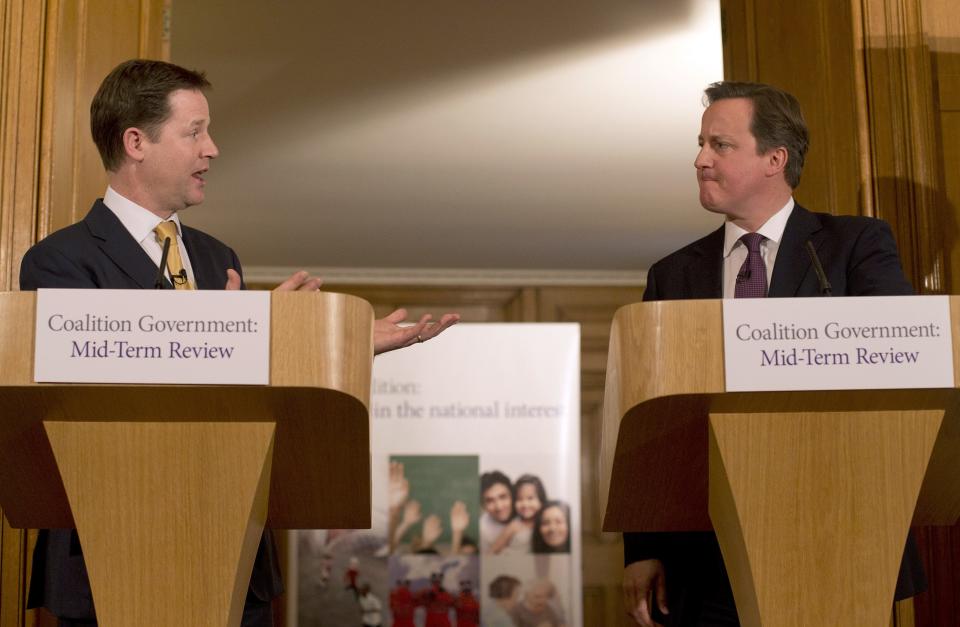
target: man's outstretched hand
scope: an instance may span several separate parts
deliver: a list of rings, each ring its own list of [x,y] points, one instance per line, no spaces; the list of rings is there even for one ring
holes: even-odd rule
[[[417,323],[409,326],[398,326],[405,320],[407,313],[405,309],[400,308],[385,317],[374,322],[374,354],[379,354],[423,342],[428,341],[459,321],[459,314],[451,313],[444,314],[439,322],[431,323],[432,315],[424,314]]]
[[[432,316],[425,313],[417,323],[407,326],[400,326],[408,313],[402,308],[374,322],[374,354],[379,354],[430,340],[460,320],[459,314],[453,313],[444,314],[438,322],[431,322]],[[305,271],[298,271],[285,281],[276,287],[274,291],[318,291],[322,283],[322,278],[312,277]],[[225,290],[240,290],[242,285],[240,274],[232,269],[226,269],[227,279]]]

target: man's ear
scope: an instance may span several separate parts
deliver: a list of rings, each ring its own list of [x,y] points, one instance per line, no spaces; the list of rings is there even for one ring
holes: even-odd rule
[[[127,156],[137,162],[142,162],[145,156],[144,149],[147,139],[145,134],[142,130],[132,127],[125,130],[122,137],[124,150]]]
[[[767,153],[767,176],[774,176],[784,172],[789,158],[789,154],[787,150],[784,146],[780,146],[771,150]]]

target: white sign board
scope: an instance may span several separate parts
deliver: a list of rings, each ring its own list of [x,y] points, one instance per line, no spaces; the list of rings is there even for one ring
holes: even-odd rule
[[[726,391],[953,388],[954,382],[949,299],[945,296],[917,296],[910,297],[801,298],[795,299],[724,299],[723,307]]]
[[[269,383],[270,309],[270,292],[214,291],[40,289],[37,299],[35,360],[35,381],[40,382],[182,384],[232,384],[265,385]]]
[[[432,341],[378,356],[374,362],[371,405],[372,528],[368,530],[300,531],[295,559],[299,599],[289,613],[299,626],[360,624],[353,582],[370,584],[371,594],[382,602],[383,625],[477,624],[582,625],[580,482],[579,326],[574,324],[459,324]],[[518,602],[510,618],[491,596],[491,588],[511,587]]]

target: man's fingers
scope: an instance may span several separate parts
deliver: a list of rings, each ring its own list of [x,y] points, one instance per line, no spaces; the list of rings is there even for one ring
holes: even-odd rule
[[[411,326],[402,328],[402,331],[406,338],[404,345],[406,347],[427,340],[430,336],[427,325],[432,316],[429,314],[424,314],[418,322]]]
[[[665,582],[665,577],[657,577],[655,588],[655,593],[657,606],[662,614],[667,615],[669,611],[667,603],[667,594]]]
[[[237,290],[241,289],[242,282],[239,273],[232,269],[226,269],[227,281],[224,289],[229,290]]]
[[[323,283],[323,279],[319,277],[313,277],[303,283],[298,287],[298,291],[318,291]]]
[[[438,323],[429,323],[429,315],[425,316],[425,320],[421,320],[422,327],[419,329],[418,334],[422,341],[426,341],[435,337],[448,328],[458,322],[460,318],[459,314],[444,314]]]
[[[311,277],[308,272],[302,270],[296,272],[275,288],[275,291],[315,291],[319,289],[322,284],[322,278],[316,277]]]
[[[635,589],[633,585],[624,585],[624,601],[628,615],[630,615],[636,621],[635,615],[638,605],[638,600]]]
[[[431,332],[431,337],[435,337],[448,328],[459,322],[460,318],[459,314],[453,314],[449,313],[443,315],[440,321],[429,328]]]
[[[277,291],[292,291],[297,289],[309,276],[307,272],[303,270],[296,272],[274,289]]]
[[[655,627],[650,612],[648,599],[644,596],[640,600],[632,614],[636,622],[643,627]]]
[[[406,318],[407,312],[405,308],[400,308],[387,315],[384,320],[393,324],[396,324],[403,321]]]

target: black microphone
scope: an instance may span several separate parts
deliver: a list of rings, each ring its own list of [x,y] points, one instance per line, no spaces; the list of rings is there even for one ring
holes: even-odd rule
[[[818,279],[821,294],[827,296],[832,296],[832,286],[828,280],[816,251],[811,241],[807,240],[805,245],[812,262],[816,274]]]
[[[737,284],[743,283],[749,280],[752,274],[750,267],[745,264],[737,275],[735,280]]]
[[[164,240],[162,253],[155,285],[155,289],[164,289],[164,275],[166,270],[167,260],[171,242],[171,239],[168,237]]]

